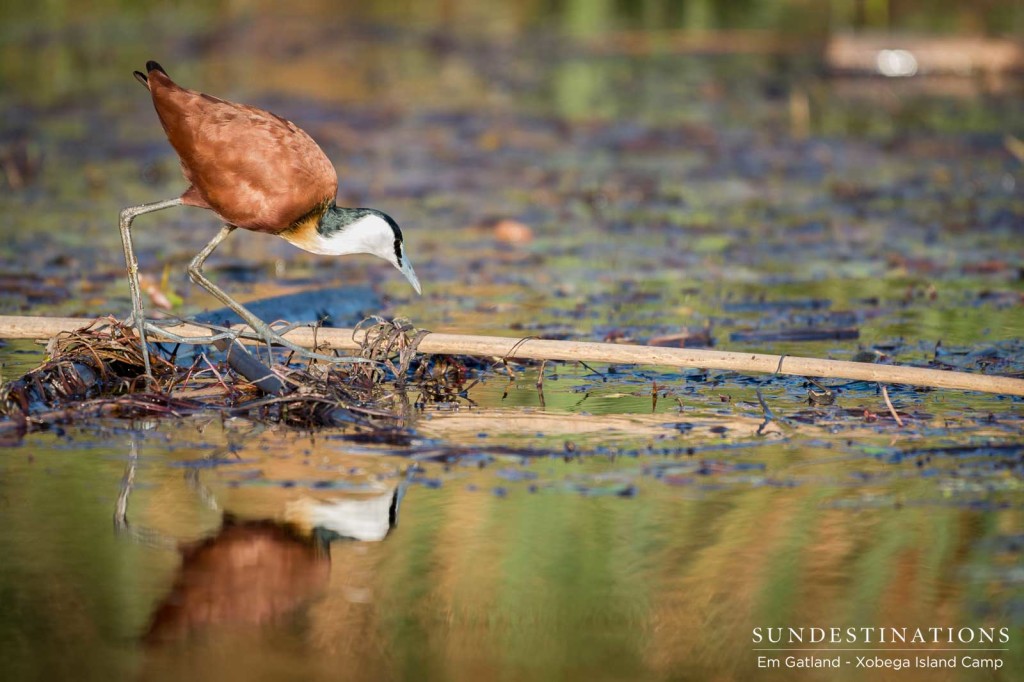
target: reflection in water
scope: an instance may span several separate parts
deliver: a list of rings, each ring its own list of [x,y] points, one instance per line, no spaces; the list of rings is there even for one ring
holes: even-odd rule
[[[397,524],[399,507],[406,487],[401,484],[389,492],[381,495],[363,498],[347,498],[317,499],[305,496],[286,503],[285,519],[301,528],[307,528],[320,535],[326,540],[338,538],[366,541],[381,541]]]
[[[214,626],[231,626],[264,625],[278,621],[309,602],[326,587],[330,573],[330,558],[325,547],[313,538],[299,538],[288,528],[270,521],[237,521],[227,515],[220,533],[193,546],[182,548],[182,565],[171,592],[156,610],[143,640],[151,643],[194,635]]]
[[[112,536],[108,523],[125,471],[127,443],[110,445],[78,431],[66,447],[53,433],[29,436],[24,449],[6,453],[0,490],[11,511],[0,529],[0,585],[6,609],[0,611],[0,671],[5,679],[64,679],[72,670],[38,653],[59,646],[67,658],[120,679],[131,666],[139,679],[477,679],[483,677],[631,679],[752,679],[751,634],[753,627],[1014,627],[1018,620],[1021,514],[1015,504],[1015,477],[992,466],[1020,450],[987,446],[972,451],[919,448],[910,440],[891,445],[891,432],[813,430],[785,422],[771,440],[753,435],[761,417],[719,418],[718,426],[679,413],[634,420],[592,417],[583,426],[607,419],[610,429],[574,430],[570,414],[515,424],[506,413],[476,415],[434,415],[429,430],[434,438],[462,442],[452,458],[420,461],[406,492],[394,476],[384,491],[355,493],[335,488],[348,477],[392,470],[408,460],[346,443],[267,431],[253,435],[244,424],[206,424],[201,440],[218,445],[244,432],[246,441],[202,472],[207,494],[198,496],[177,464],[212,461],[191,451],[197,419],[146,434],[126,463],[135,469],[134,486],[123,502],[129,529],[150,528],[180,539],[215,525],[209,536],[169,552],[147,533]],[[333,486],[278,485],[276,481],[307,481],[316,466]],[[488,416],[514,435],[478,438]],[[1016,636],[1006,657],[1008,667],[1024,663]],[[338,535],[377,539],[388,529],[386,541],[331,541]],[[928,410],[941,409],[941,397],[929,393]],[[910,671],[900,679],[924,679],[923,671]],[[392,529],[402,503],[402,524]]]
[[[212,536],[178,547],[182,560],[169,594],[158,604],[142,640],[150,644],[182,639],[220,627],[234,629],[275,624],[294,616],[327,589],[331,573],[331,541],[341,539],[375,542],[382,541],[397,524],[399,509],[407,483],[391,484],[380,494],[353,494],[335,491],[316,497],[306,491],[289,488],[286,498],[263,494],[274,505],[283,504],[283,522],[267,518],[243,519],[224,511],[220,529]],[[154,547],[171,543],[158,532],[130,524],[127,512],[139,458],[138,440],[133,436],[115,507],[114,524],[118,534]],[[215,493],[198,479],[199,468],[188,468],[184,474],[189,488],[206,508],[221,509]],[[210,456],[197,461],[212,462]]]
[[[186,637],[216,626],[239,627],[277,623],[309,604],[326,590],[331,573],[330,540],[341,538],[380,542],[396,524],[402,489],[396,487],[392,492],[366,499],[335,499],[320,501],[304,497],[289,504],[285,514],[291,523],[284,524],[269,520],[245,521],[225,513],[221,529],[213,536],[181,548],[182,563],[171,591],[157,608],[143,640],[150,643]]]

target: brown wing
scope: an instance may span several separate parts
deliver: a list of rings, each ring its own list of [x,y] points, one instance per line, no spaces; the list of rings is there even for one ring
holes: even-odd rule
[[[184,203],[211,209],[227,222],[236,226],[261,232],[278,233],[319,205],[334,199],[337,191],[337,177],[333,165],[311,137],[291,122],[258,108],[233,103],[179,87],[163,71],[153,70],[148,73],[148,83],[156,110],[170,142],[179,156],[185,177],[193,184],[182,196]]]

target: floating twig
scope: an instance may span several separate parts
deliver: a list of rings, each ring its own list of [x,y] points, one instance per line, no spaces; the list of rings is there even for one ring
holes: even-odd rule
[[[755,387],[755,392],[763,412],[764,420],[759,426],[757,430],[757,435],[763,435],[764,430],[775,418],[773,413],[767,404],[763,396],[759,387]]]
[[[786,356],[784,368],[780,369],[781,356],[769,354],[617,344],[435,333],[424,333],[418,343],[417,351],[428,354],[446,354],[515,359],[557,360],[619,364],[654,365],[801,376],[840,378],[870,382],[977,391],[1009,395],[1024,396],[1024,379],[929,368]],[[74,318],[49,318],[8,316],[0,318],[0,338],[45,338],[91,325],[93,320]],[[319,329],[317,341],[334,350],[359,351],[365,333],[359,329]],[[292,343],[308,347],[313,340],[309,327],[298,327],[285,335]],[[209,333],[200,327],[191,327],[186,332],[200,334]],[[251,342],[243,334],[243,343]]]
[[[894,407],[888,394],[887,388],[884,384],[880,385],[883,398],[888,409],[899,427],[903,427],[904,424]]]

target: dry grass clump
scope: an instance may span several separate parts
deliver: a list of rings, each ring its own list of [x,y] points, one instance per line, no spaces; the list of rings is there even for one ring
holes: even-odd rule
[[[50,425],[97,417],[177,417],[208,409],[299,428],[341,427],[383,435],[399,431],[414,403],[450,401],[466,393],[466,367],[449,358],[418,359],[415,348],[423,333],[404,320],[391,322],[375,317],[358,327],[366,332],[359,355],[372,362],[334,363],[265,351],[253,355],[237,343],[220,343],[223,353],[196,348],[191,363],[178,360],[179,346],[165,345],[151,355],[153,380],[145,378],[143,357],[135,329],[112,318],[101,318],[88,327],[55,337],[48,345],[49,359],[22,377],[0,387],[0,439],[9,440]],[[418,399],[410,400],[409,386],[420,389]]]

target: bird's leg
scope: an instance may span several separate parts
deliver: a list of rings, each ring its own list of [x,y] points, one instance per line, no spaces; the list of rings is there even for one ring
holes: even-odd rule
[[[119,224],[123,245],[133,308],[132,319],[138,331],[144,363],[146,377],[152,379],[151,365],[145,332],[145,318],[138,275],[138,264],[133,248],[130,231],[133,220],[140,215],[176,206],[182,203],[180,198],[125,208],[121,211]]]
[[[237,227],[228,224],[197,254],[188,267],[188,273],[192,281],[204,288],[241,317],[244,322],[270,345],[276,344],[288,348],[305,357],[334,362],[368,362],[363,358],[355,358],[332,356],[315,353],[284,338],[258,317],[239,303],[207,278],[202,271],[202,266],[218,245],[224,241]]]

